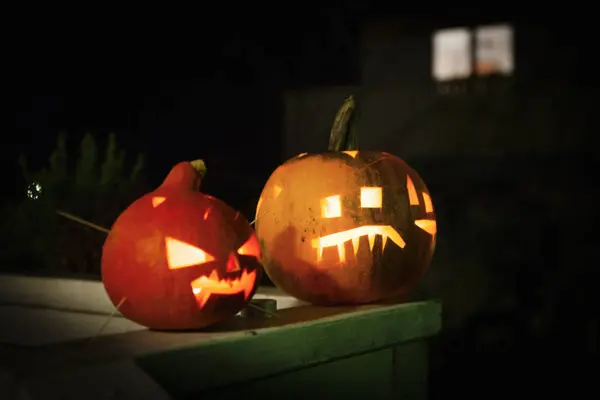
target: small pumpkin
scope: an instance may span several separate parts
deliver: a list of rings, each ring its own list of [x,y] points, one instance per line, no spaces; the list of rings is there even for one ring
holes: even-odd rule
[[[429,265],[434,251],[437,228],[434,210],[429,191],[418,173],[398,157],[385,152],[357,150],[355,133],[351,128],[350,122],[355,106],[354,99],[349,97],[337,114],[331,133],[329,151],[318,154],[301,154],[289,160],[275,170],[265,185],[257,206],[257,222],[255,228],[263,249],[263,265],[269,277],[279,287],[297,298],[317,304],[355,304],[375,302],[402,294],[419,280]]]
[[[153,329],[166,330],[198,329],[221,321],[234,315],[248,304],[260,279],[260,247],[256,236],[247,219],[222,201],[197,191],[206,169],[201,159],[193,162],[183,162],[175,165],[160,187],[131,204],[116,220],[103,246],[102,261],[102,279],[108,296],[126,318]]]

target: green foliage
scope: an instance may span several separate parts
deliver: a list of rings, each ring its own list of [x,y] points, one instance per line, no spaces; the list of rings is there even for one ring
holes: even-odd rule
[[[28,184],[22,200],[1,210],[2,216],[0,224],[0,262],[4,271],[62,274],[99,274],[100,256],[105,234],[64,218],[56,214],[57,210],[65,211],[95,223],[109,228],[122,210],[146,191],[143,174],[145,161],[144,154],[138,154],[136,159],[129,163],[124,149],[119,148],[115,134],[109,134],[103,158],[99,155],[97,143],[92,133],[85,134],[81,142],[78,156],[73,161],[67,147],[67,134],[59,133],[55,150],[50,155],[47,168],[31,172],[25,155],[20,155],[19,162],[24,178]]]

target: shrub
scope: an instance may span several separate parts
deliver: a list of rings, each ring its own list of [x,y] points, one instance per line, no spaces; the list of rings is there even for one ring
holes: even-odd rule
[[[140,153],[133,162],[128,163],[125,150],[119,148],[115,134],[109,134],[104,155],[99,155],[96,141],[92,133],[85,134],[81,141],[78,157],[72,162],[67,146],[67,135],[61,132],[57,139],[57,146],[51,154],[47,167],[37,171],[29,171],[26,157],[21,155],[19,163],[27,185],[23,198],[19,202],[4,207],[0,224],[0,257],[2,261],[2,269],[6,272],[30,272],[56,275],[89,274],[99,276],[100,255],[105,234],[60,216],[56,211],[64,211],[108,228],[123,209],[146,190],[143,177],[144,155]]]

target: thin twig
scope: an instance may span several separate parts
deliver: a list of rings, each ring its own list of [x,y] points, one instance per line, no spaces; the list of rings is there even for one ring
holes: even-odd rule
[[[123,305],[127,298],[123,297],[120,302],[119,302],[115,308],[115,310],[111,313],[103,324],[98,332],[94,337],[90,338],[90,340],[94,340],[99,337],[108,325],[109,323],[119,310],[119,308]]]
[[[251,302],[250,301],[247,305],[247,306],[258,310],[264,313],[272,316],[277,318],[280,316],[275,313],[266,309],[256,305]]]
[[[94,229],[107,234],[111,231],[110,230],[101,226],[100,226],[76,216],[69,213],[63,212],[65,211],[56,210],[56,213],[66,218],[74,221]]]
[[[256,221],[260,219],[263,216],[269,212],[270,211],[265,211],[265,212],[258,216],[251,222],[250,221],[250,226],[254,225]]]

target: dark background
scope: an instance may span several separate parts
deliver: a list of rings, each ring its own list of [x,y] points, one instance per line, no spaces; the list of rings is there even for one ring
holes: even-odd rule
[[[226,13],[200,10],[168,21],[144,16],[140,8],[135,15],[116,22],[89,11],[66,20],[49,20],[36,13],[15,31],[5,55],[12,72],[6,75],[8,101],[15,109],[15,125],[7,126],[2,145],[2,169],[7,172],[6,198],[19,199],[25,184],[15,159],[23,151],[33,166],[42,167],[55,145],[57,131],[68,131],[70,146],[76,147],[85,132],[93,132],[101,142],[109,132],[117,133],[120,144],[130,152],[147,152],[149,186],[157,186],[175,162],[204,157],[209,169],[204,189],[252,217],[258,196],[271,171],[292,154],[325,146],[327,142],[292,135],[284,120],[284,94],[291,89],[339,85],[404,86],[410,99],[433,105],[407,117],[396,143],[383,134],[370,136],[369,147],[383,148],[404,158],[420,172],[434,196],[440,228],[436,258],[418,295],[442,298],[445,309],[444,333],[432,345],[432,395],[439,399],[450,395],[487,398],[500,396],[561,394],[576,397],[592,387],[597,338],[594,238],[591,227],[597,196],[594,171],[597,166],[594,69],[592,25],[565,15],[553,18],[509,12],[471,11],[458,7],[437,16],[358,4],[351,7],[312,8],[289,5],[260,10],[252,6],[234,6]],[[490,97],[437,98],[428,65],[418,66],[429,54],[429,48],[407,46],[399,60],[387,60],[372,75],[366,74],[361,29],[378,16],[388,17],[394,13],[404,19],[401,31],[411,43],[428,43],[434,29],[508,21],[515,27],[516,66],[509,93]],[[508,119],[512,122],[504,129],[513,133],[505,142],[511,144],[532,134],[550,137],[544,146],[509,146],[497,152],[479,151],[476,145],[439,147],[429,154],[416,145],[403,147],[403,141],[438,130],[491,132]],[[390,64],[399,71],[391,81],[369,81],[369,77],[382,76]],[[509,119],[501,110],[512,110]]]

